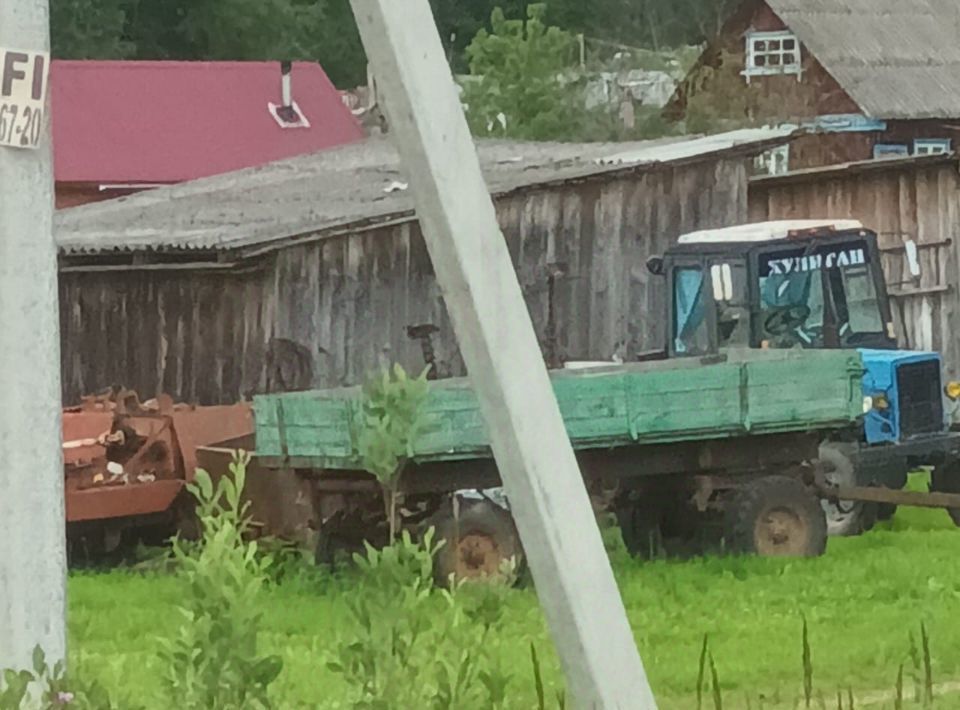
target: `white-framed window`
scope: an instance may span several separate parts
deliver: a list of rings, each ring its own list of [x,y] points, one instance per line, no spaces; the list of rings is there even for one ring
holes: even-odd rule
[[[873,155],[874,159],[878,159],[902,156],[909,156],[909,147],[904,144],[875,144],[873,151]]]
[[[776,75],[787,74],[801,76],[801,52],[800,43],[796,35],[789,31],[748,33],[746,40],[746,67],[744,73],[746,77]]]
[[[757,156],[754,162],[755,174],[764,175],[781,175],[789,172],[789,166],[790,148],[789,143],[767,151]]]
[[[918,139],[914,141],[914,155],[920,156],[927,155],[937,155],[951,153],[951,140],[947,139]]]

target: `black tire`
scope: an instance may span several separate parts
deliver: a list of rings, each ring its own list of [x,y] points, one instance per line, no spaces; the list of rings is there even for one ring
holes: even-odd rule
[[[200,540],[202,533],[202,525],[197,515],[196,508],[196,502],[192,495],[186,491],[182,491],[173,504],[173,514],[174,534],[178,535],[183,539],[193,542]]]
[[[879,518],[879,508],[878,504],[852,501],[829,501],[821,498],[821,504],[826,515],[828,536],[857,536],[872,529]],[[855,447],[837,442],[825,442],[819,449],[818,458],[827,482],[836,485],[855,486],[860,484],[852,457]]]
[[[931,474],[931,479],[929,489],[931,492],[954,493],[960,493],[960,461],[954,460],[934,468]],[[955,525],[960,526],[960,508],[948,508],[946,511]]]
[[[851,501],[831,501],[824,499],[820,503],[825,512],[828,536],[857,536],[872,527],[876,512],[869,506],[861,502]],[[850,457],[840,444],[826,443],[820,446],[818,457],[827,482],[834,485],[851,486],[857,485],[856,469]]]
[[[513,571],[518,574],[523,563],[523,551],[519,536],[510,513],[495,503],[485,500],[474,503],[461,503],[459,513],[455,517],[452,506],[446,505],[427,522],[436,529],[435,541],[444,541],[434,560],[434,575],[438,584],[447,586],[452,576],[456,581],[482,578],[493,580],[498,578],[509,560],[513,559],[516,566]]]
[[[654,505],[645,505],[642,501],[634,500],[628,497],[624,497],[615,504],[615,513],[625,547],[631,556],[644,560],[649,560],[658,557],[663,549],[663,542],[660,521],[660,513]]]
[[[324,526],[318,531],[314,551],[315,564],[320,567],[325,567],[331,571],[337,570],[340,563],[347,563],[343,566],[349,566],[352,562],[353,555],[358,554],[366,556],[366,541],[362,539],[352,538],[339,533],[334,526]],[[374,540],[369,543],[378,548],[383,546],[383,541]]]
[[[817,557],[825,552],[827,540],[827,526],[825,514],[818,498],[797,479],[783,476],[770,476],[750,482],[736,492],[726,506],[725,535],[728,550],[740,554],[756,554],[765,556]]]
[[[332,539],[331,535],[321,529],[317,534],[316,543],[314,554],[315,565],[319,567],[325,567],[333,569],[335,562],[335,553],[336,549]]]
[[[876,517],[878,521],[887,521],[893,518],[897,511],[898,507],[896,504],[881,503],[876,505]]]

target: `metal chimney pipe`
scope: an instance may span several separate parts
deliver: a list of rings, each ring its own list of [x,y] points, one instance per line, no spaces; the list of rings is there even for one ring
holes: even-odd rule
[[[289,107],[292,105],[292,86],[291,73],[292,63],[289,61],[283,61],[281,64],[282,100],[282,106]]]

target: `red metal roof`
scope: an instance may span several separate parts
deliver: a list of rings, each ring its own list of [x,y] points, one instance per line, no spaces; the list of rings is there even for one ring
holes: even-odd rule
[[[292,98],[310,123],[310,128],[282,128],[268,109],[268,102],[281,103],[280,62],[71,61],[53,61],[51,72],[55,175],[57,182],[135,183],[172,183],[236,170],[360,140],[365,133],[319,65],[297,61],[292,68]]]

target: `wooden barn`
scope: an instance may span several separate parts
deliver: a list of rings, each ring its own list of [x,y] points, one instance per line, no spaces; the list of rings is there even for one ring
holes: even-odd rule
[[[56,226],[61,255],[61,314],[64,398],[67,403],[111,385],[131,386],[147,397],[163,391],[178,399],[199,403],[231,402],[258,392],[356,383],[380,365],[395,361],[417,371],[424,366],[423,347],[432,348],[441,374],[463,374],[463,365],[395,153],[385,139],[370,141],[96,204],[60,211]],[[786,140],[786,131],[756,130],[702,138],[631,144],[542,144],[498,142],[480,144],[482,163],[546,359],[554,365],[565,359],[628,357],[663,345],[663,286],[644,265],[683,231],[743,221],[747,215],[748,169],[756,154]]]
[[[686,119],[689,127],[725,120],[751,124],[798,123],[811,132],[774,156],[768,169],[775,172],[871,159],[891,155],[901,156],[951,152],[960,137],[960,3],[949,0],[744,0],[679,88],[666,112],[673,119]]]
[[[750,216],[752,220],[818,218],[854,218],[878,232],[899,339],[902,346],[915,349],[934,349],[943,353],[946,367],[952,378],[960,377],[960,255],[960,161],[949,154],[868,161],[800,171],[785,175],[752,179],[750,187]],[[907,262],[905,244],[908,239],[917,243],[921,271],[919,279],[912,278]]]

